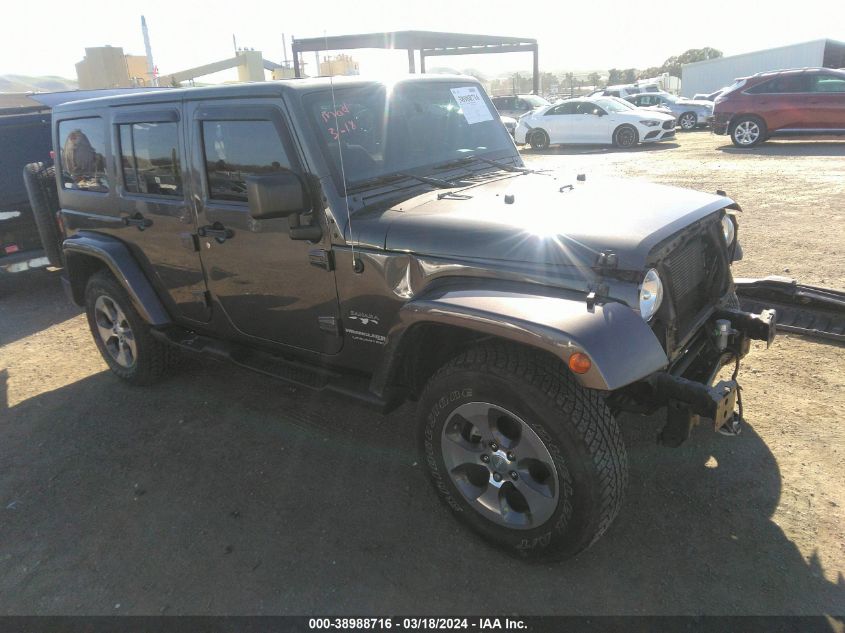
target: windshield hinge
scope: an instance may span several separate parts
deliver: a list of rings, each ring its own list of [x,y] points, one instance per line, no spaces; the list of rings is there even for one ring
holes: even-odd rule
[[[602,270],[612,270],[618,268],[618,258],[617,254],[611,251],[603,251],[597,256],[596,267]]]

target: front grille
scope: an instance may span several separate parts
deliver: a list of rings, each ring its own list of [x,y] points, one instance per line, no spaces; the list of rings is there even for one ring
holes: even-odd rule
[[[720,245],[715,242],[713,230],[695,236],[668,255],[664,262],[664,268],[675,313],[677,334],[682,338],[687,334],[705,308],[714,305],[725,289],[727,272],[723,258],[717,250]]]
[[[662,124],[662,128],[666,130],[674,129],[676,126],[675,121],[673,118],[672,120],[666,121]]]

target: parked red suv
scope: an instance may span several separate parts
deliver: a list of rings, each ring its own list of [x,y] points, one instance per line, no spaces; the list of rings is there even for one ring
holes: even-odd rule
[[[845,135],[845,71],[825,68],[810,68],[759,73],[751,77],[739,79],[715,100],[713,130],[717,135],[729,134],[735,146],[746,148],[752,147],[775,135]]]

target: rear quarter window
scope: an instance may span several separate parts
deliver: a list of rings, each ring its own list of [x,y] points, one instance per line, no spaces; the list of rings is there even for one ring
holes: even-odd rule
[[[62,185],[64,189],[99,192],[109,192],[109,182],[105,167],[105,130],[102,118],[92,117],[60,121],[58,130]]]

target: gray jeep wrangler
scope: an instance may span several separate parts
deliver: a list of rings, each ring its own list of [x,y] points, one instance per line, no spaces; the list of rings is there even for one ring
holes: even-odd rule
[[[702,416],[726,433],[737,433],[742,415],[736,378],[713,385],[720,368],[745,356],[751,339],[773,340],[774,311],[756,315],[739,311],[730,266],[738,256],[736,204],[726,197],[668,187],[527,169],[482,87],[470,77],[419,76],[390,84],[354,79],[319,79],[179,90],[80,101],[56,107],[52,116],[60,205],[68,236],[63,244],[68,292],[86,311],[95,343],[113,372],[132,384],[145,385],[165,375],[183,351],[209,355],[310,388],[338,392],[389,411],[406,400],[417,401],[420,458],[439,496],[461,520],[487,539],[525,557],[563,558],[582,551],[606,531],[620,509],[627,478],[626,453],[614,413],[668,411],[660,442],[677,446]]]

